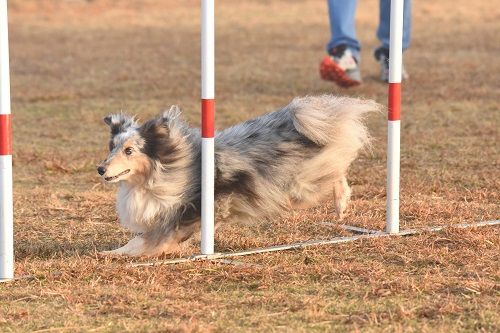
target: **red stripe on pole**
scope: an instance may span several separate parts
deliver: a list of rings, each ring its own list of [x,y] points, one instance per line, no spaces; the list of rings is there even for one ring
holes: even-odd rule
[[[202,137],[207,138],[213,138],[215,130],[214,131],[215,113],[215,99],[201,99],[202,107]]]
[[[11,115],[9,114],[0,114],[0,155],[12,155],[12,148],[11,127]]]
[[[401,84],[399,83],[389,83],[388,106],[388,120],[400,120],[401,98]]]

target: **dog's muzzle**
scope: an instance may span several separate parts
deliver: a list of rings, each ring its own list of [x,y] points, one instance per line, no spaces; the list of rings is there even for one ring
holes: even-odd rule
[[[116,179],[124,175],[129,173],[130,171],[130,169],[128,169],[114,176],[107,177],[103,178],[107,181],[111,181]]]

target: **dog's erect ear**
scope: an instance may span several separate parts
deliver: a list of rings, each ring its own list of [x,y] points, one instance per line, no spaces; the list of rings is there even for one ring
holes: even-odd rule
[[[172,105],[169,109],[169,110],[163,112],[162,116],[164,117],[162,118],[176,118],[180,116],[181,114],[181,110],[179,106],[177,105]]]
[[[181,112],[180,108],[174,105],[168,110],[161,113],[156,117],[146,122],[139,128],[139,132],[144,140],[143,152],[150,157],[159,161],[163,164],[170,164],[187,157],[190,153],[189,146],[185,141],[185,138],[188,134],[183,130],[186,126],[180,116]]]
[[[138,127],[137,123],[135,118],[122,113],[118,114],[111,114],[105,117],[103,120],[110,128],[112,137],[120,133],[124,132],[128,129],[132,127]]]
[[[180,120],[181,116],[181,111],[180,107],[176,105],[172,105],[169,110],[164,111],[159,115],[159,119],[160,117],[162,123],[168,125],[166,126],[170,127],[174,124],[176,120]]]
[[[176,149],[176,140],[171,140],[171,129],[162,118],[158,117],[145,122],[139,129],[139,133],[144,140],[143,152],[150,157],[158,160],[164,163],[170,163],[173,161],[174,153]]]

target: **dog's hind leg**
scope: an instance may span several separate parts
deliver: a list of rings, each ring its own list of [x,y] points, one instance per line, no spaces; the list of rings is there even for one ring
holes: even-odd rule
[[[334,198],[335,206],[338,218],[342,220],[351,195],[351,190],[348,184],[345,176],[342,177],[334,181]]]

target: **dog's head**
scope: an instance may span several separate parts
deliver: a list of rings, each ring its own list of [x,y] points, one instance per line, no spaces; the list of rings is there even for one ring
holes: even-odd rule
[[[104,118],[104,122],[111,128],[111,138],[109,142],[109,153],[107,157],[96,169],[106,182],[145,180],[158,161],[161,165],[174,164],[180,157],[180,148],[179,139],[184,137],[178,133],[179,129],[176,128],[177,119],[180,114],[178,106],[172,106],[169,110],[150,120],[140,126],[134,117],[123,114],[112,114]]]

